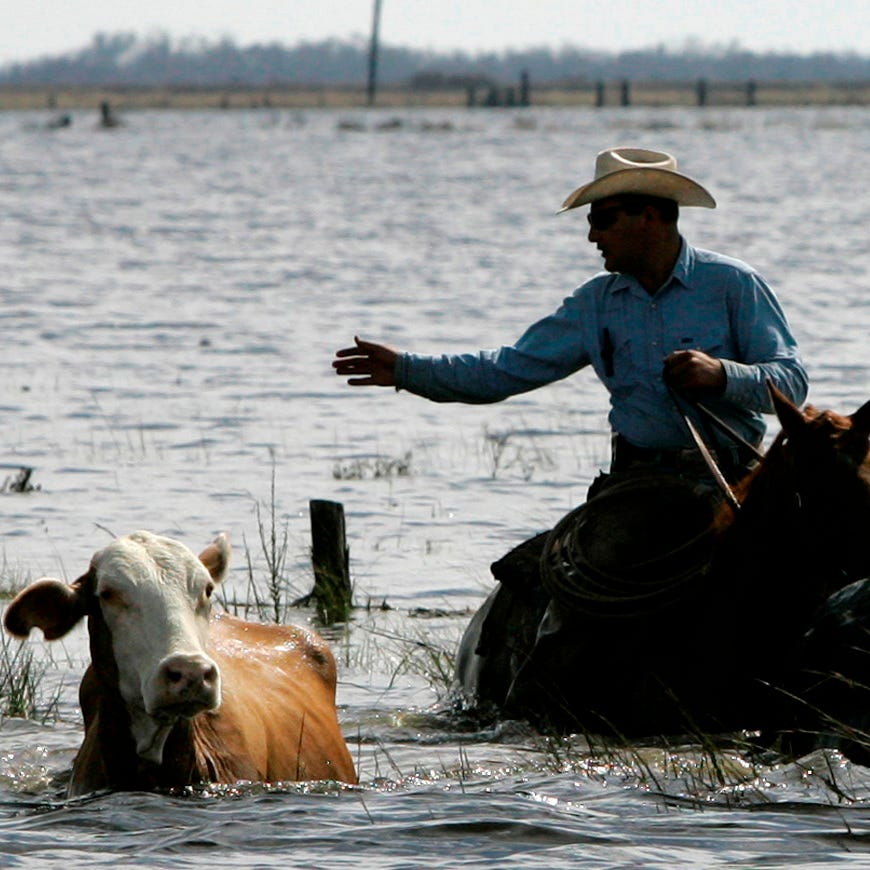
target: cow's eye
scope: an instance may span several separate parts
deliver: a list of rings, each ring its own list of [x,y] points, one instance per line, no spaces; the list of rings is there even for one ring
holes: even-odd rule
[[[104,603],[108,604],[117,603],[119,600],[119,596],[117,592],[110,588],[103,588],[98,592],[99,599]]]

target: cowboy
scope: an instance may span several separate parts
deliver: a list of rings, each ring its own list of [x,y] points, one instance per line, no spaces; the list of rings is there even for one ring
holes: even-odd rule
[[[432,356],[406,353],[356,337],[354,346],[339,350],[332,366],[353,385],[393,386],[439,402],[488,403],[548,384],[591,365],[610,393],[609,421],[613,434],[612,472],[644,466],[687,475],[707,473],[689,422],[699,402],[732,438],[713,434],[714,456],[728,476],[737,477],[747,457],[741,456],[735,445],[759,446],[765,430],[762,414],[773,412],[767,385],[769,381],[796,404],[804,402],[808,380],[787,320],[772,290],[753,268],[738,260],[691,246],[678,231],[679,206],[715,208],[715,200],[703,186],[680,172],[672,154],[636,148],[612,148],[597,154],[594,180],[577,188],[564,200],[560,213],[588,204],[588,240],[600,250],[605,270],[584,283],[553,313],[529,327],[515,344],[474,353]]]

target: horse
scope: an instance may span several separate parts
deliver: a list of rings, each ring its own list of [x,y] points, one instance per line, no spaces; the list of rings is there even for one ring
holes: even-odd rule
[[[735,487],[733,502],[700,497],[688,482],[659,475],[612,475],[607,485],[553,529],[526,541],[491,567],[498,584],[471,620],[458,649],[452,701],[466,712],[526,719],[543,729],[636,737],[806,727],[809,711],[818,710],[820,649],[847,643],[842,626],[857,619],[870,627],[870,594],[861,581],[870,574],[870,401],[850,416],[796,406],[771,386],[772,403],[782,428],[757,467]],[[838,694],[841,712],[847,712],[842,690]],[[861,669],[852,657],[853,673]]]

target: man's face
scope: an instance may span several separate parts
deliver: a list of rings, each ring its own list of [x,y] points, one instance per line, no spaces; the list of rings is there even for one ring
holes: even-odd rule
[[[645,228],[645,217],[643,213],[635,215],[626,213],[619,198],[613,197],[592,203],[588,217],[590,226],[587,239],[596,246],[604,259],[604,267],[607,271],[635,274],[643,264],[647,247]]]

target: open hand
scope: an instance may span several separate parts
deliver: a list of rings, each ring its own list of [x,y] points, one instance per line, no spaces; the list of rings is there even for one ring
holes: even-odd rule
[[[395,386],[395,369],[398,352],[394,349],[387,346],[361,340],[358,336],[354,336],[355,346],[338,350],[332,364],[338,375],[348,377],[348,384],[355,386],[373,385],[380,386]]]

